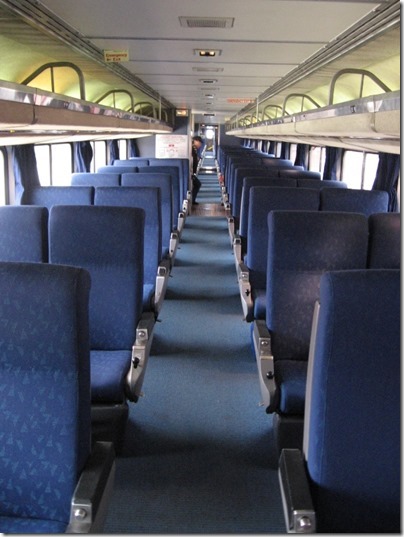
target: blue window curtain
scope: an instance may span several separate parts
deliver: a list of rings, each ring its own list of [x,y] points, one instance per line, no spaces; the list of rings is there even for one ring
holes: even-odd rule
[[[274,156],[276,148],[275,141],[270,141],[269,147],[268,150],[268,154]]]
[[[73,144],[74,158],[74,164],[73,168],[76,173],[86,172],[90,172],[90,168],[93,155],[93,150],[90,141],[83,141],[81,142],[76,142]]]
[[[323,180],[339,180],[340,176],[340,172],[342,160],[343,151],[341,148],[327,147],[326,150],[326,154],[324,170],[323,175]]]
[[[39,175],[38,175],[36,158],[33,144],[28,144],[26,145],[15,146],[11,148],[11,156],[13,165],[13,169],[15,181],[15,203],[20,205],[23,192],[32,188],[40,186]]]
[[[309,145],[305,144],[298,144],[297,146],[297,150],[294,165],[297,166],[302,166],[306,171],[308,163]]]
[[[282,142],[281,147],[281,151],[280,158],[285,159],[289,159],[290,157],[290,143],[288,142]]]
[[[130,139],[129,142],[129,158],[139,157],[140,155],[136,139]]]
[[[389,212],[398,212],[397,187],[400,170],[400,155],[380,153],[378,167],[376,173],[376,177],[372,189],[375,190],[383,190],[389,193]]]
[[[119,150],[118,141],[116,140],[110,140],[109,142],[108,140],[109,156],[109,164],[113,164],[115,160],[119,159]]]

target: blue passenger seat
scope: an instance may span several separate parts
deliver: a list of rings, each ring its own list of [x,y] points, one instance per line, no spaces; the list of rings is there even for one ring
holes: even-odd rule
[[[355,213],[310,211],[272,211],[268,216],[268,238],[266,294],[266,319],[256,319],[253,324],[253,340],[264,406],[269,413],[274,413],[273,423],[278,447],[301,447],[307,366],[314,303],[318,298],[320,278],[324,272],[336,270],[365,269],[368,243],[368,222],[364,215]]]
[[[48,209],[44,207],[34,206],[0,206],[0,261],[48,262]]]
[[[247,238],[248,250],[245,257],[245,261],[239,265],[239,287],[241,302],[245,320],[250,322],[256,319],[265,319],[268,252],[268,214],[274,210],[294,210],[317,211],[319,207],[319,191],[312,189],[300,189],[296,187],[259,187],[253,186],[250,191],[248,218]]]
[[[137,207],[145,210],[144,256],[143,311],[154,311],[157,318],[162,305],[167,287],[170,270],[170,264],[168,259],[162,259],[162,232],[161,209],[161,190],[157,187],[120,187],[98,187],[95,191],[95,205],[130,207]]]
[[[322,189],[327,188],[348,189],[348,184],[342,181],[334,180],[320,180],[311,178],[303,177],[297,177],[297,186],[304,188],[315,188]]]
[[[280,460],[280,477],[287,532],[333,534],[355,533],[372,534],[401,533],[401,397],[400,316],[400,270],[364,270],[329,272],[321,278],[319,301],[314,317],[308,371],[303,450],[283,450]]]
[[[128,400],[136,402],[140,395],[152,338],[155,319],[153,313],[142,313],[143,289],[144,224],[145,215],[143,209],[124,207],[80,206],[55,206],[50,210],[49,226],[50,262],[83,267],[89,271],[92,283],[90,296],[91,378],[91,387],[93,430],[96,438],[112,440],[119,452],[128,416]]]
[[[102,166],[97,169],[97,173],[109,173],[122,175],[124,173],[133,173],[138,171],[138,166],[134,164],[120,165],[113,165],[112,164],[108,165]]]
[[[136,157],[132,157],[134,158],[126,159],[115,159],[112,165],[115,166],[145,166],[149,165],[149,160],[148,158]]]
[[[0,484],[0,532],[15,534],[40,533],[44,534],[65,533],[101,532],[113,483],[115,460],[113,444],[102,442],[91,445],[89,328],[88,310],[90,287],[89,272],[78,268],[37,263],[9,263],[0,262],[0,368],[1,417]]]
[[[389,197],[387,192],[375,190],[370,191],[357,189],[334,189],[326,188],[321,190],[320,199],[320,209],[323,211],[339,211],[356,212],[364,214],[368,216],[373,213],[388,212]]]
[[[401,265],[401,217],[400,213],[392,213],[375,213],[370,215],[368,219],[369,227],[368,268],[400,269]]]
[[[55,205],[90,205],[93,203],[94,195],[94,188],[90,186],[42,186],[23,191],[21,199],[21,205],[36,205],[49,208]]]
[[[162,258],[169,257],[172,265],[174,262],[179,240],[178,235],[175,230],[173,207],[174,208],[172,179],[169,173],[137,173],[126,173],[121,176],[121,186],[146,186],[159,187],[161,191],[162,211]]]
[[[78,173],[72,173],[71,180],[71,186],[91,186],[95,187],[100,186],[120,186],[120,173],[115,173],[117,174],[107,172],[103,173],[99,172],[90,173],[92,172],[84,172]]]

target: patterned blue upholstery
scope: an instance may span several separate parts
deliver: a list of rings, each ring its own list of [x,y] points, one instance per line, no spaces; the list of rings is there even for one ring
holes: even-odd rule
[[[114,166],[145,166],[149,165],[149,158],[135,157],[134,158],[126,159],[118,159],[114,160],[113,165]]]
[[[180,192],[181,200],[186,199],[188,188],[189,190],[190,168],[190,159],[186,158],[149,158],[149,165],[152,166],[178,166],[179,170],[180,186]]]
[[[142,312],[143,284],[144,226],[145,215],[142,209],[125,207],[79,206],[56,206],[51,209],[49,225],[50,262],[84,267],[90,272],[92,284],[90,299],[91,384],[100,386],[101,382],[97,377],[105,378],[105,372],[98,362],[98,352],[119,351],[126,357],[136,339],[136,328]],[[105,388],[105,398],[101,392],[100,397],[107,403],[120,403],[125,401],[124,387],[121,376],[117,378],[113,370]],[[110,354],[111,361],[118,359],[116,352]],[[111,383],[115,387],[111,397]]]
[[[21,199],[21,205],[36,205],[46,207],[49,209],[55,205],[90,205],[93,203],[94,193],[94,188],[89,186],[70,186],[64,187],[48,186],[46,187],[36,187],[30,190],[25,190]]]
[[[121,178],[121,186],[152,187],[159,187],[161,191],[162,215],[162,257],[167,257],[168,254],[171,232],[174,226],[174,224],[172,180],[170,174],[155,173],[157,174],[131,173],[124,173]]]
[[[2,263],[0,267],[0,405],[1,424],[0,437],[0,532],[19,533],[63,533],[69,521],[71,500],[78,478],[90,453],[91,436],[90,417],[90,375],[88,305],[90,288],[90,275],[83,269],[38,263]]]
[[[178,214],[182,209],[182,203],[180,181],[180,174],[178,166],[171,166],[163,165],[159,166],[155,165],[151,166],[139,167],[138,170],[139,173],[148,174],[148,173],[152,174],[161,173],[170,175],[172,179],[173,203],[173,215],[174,223],[173,222],[174,229],[177,225],[177,221],[176,221]]]
[[[0,261],[7,261],[36,262],[47,262],[48,258],[48,211],[45,207],[31,206],[2,206],[0,209]]]
[[[143,311],[151,311],[153,306],[151,302],[154,296],[157,272],[159,263],[161,259],[162,244],[161,239],[162,235],[161,218],[161,190],[157,187],[127,187],[119,186],[117,187],[97,187],[95,191],[95,205],[112,206],[135,207],[141,208],[145,211],[144,246],[144,276]]]
[[[239,235],[247,240],[247,239],[249,204],[250,190],[253,186],[296,187],[297,183],[296,179],[287,177],[283,178],[275,178],[267,175],[263,176],[244,177],[243,181],[240,212],[240,216]]]
[[[71,186],[91,186],[95,187],[102,186],[120,186],[120,173],[105,173],[97,172],[93,173],[89,172],[83,172],[81,173],[73,173],[71,177]]]
[[[362,213],[368,216],[373,213],[388,212],[389,197],[387,192],[374,190],[370,191],[353,189],[332,189],[326,188],[321,190],[320,201],[321,210],[328,211],[342,211]]]
[[[321,189],[326,188],[330,188],[347,189],[347,183],[341,181],[333,180],[323,180],[319,181],[318,179],[313,179],[305,177],[297,177],[297,186],[304,188],[317,188]]]
[[[368,270],[331,272],[322,277],[320,288],[320,308],[313,362],[311,398],[308,394],[307,430],[305,436],[308,473],[310,477],[319,533],[400,533],[400,514],[401,398],[400,381],[401,377],[400,354],[400,270]]]
[[[368,268],[400,269],[401,264],[401,218],[400,213],[376,213],[369,216],[368,220],[369,226]]]
[[[246,264],[249,269],[249,273],[254,307],[254,318],[265,318],[266,305],[265,300],[265,295],[267,267],[267,248],[262,246],[268,244],[268,228],[265,224],[267,221],[268,213],[273,210],[318,210],[319,204],[319,191],[311,189],[302,189],[290,187],[251,187],[250,194],[248,227],[247,240],[248,248],[246,256]]]
[[[138,166],[136,165],[131,165],[127,164],[129,165],[120,165],[122,166],[114,165],[110,165],[102,166],[97,169],[97,173],[108,173],[117,174],[121,175],[125,173],[134,173],[138,171]]]
[[[269,237],[268,242],[266,312],[266,324],[271,334],[271,344],[276,366],[275,376],[280,388],[280,412],[302,414],[304,409],[304,383],[298,383],[301,389],[300,395],[296,393],[296,386],[291,388],[286,385],[295,382],[294,370],[301,377],[301,364],[294,365],[299,359],[307,363],[314,303],[318,296],[321,275],[326,271],[335,270],[361,269],[366,267],[368,232],[367,218],[360,214],[313,211],[272,211],[268,216]],[[290,392],[294,394],[292,410],[285,394]]]
[[[299,169],[288,167],[283,167],[279,169],[279,176],[282,178],[287,178],[302,179],[321,180],[321,173],[313,171]]]

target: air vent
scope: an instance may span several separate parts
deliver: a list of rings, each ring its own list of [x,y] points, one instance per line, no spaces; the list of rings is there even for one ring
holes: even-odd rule
[[[224,70],[224,68],[210,67],[194,67],[193,66],[192,71],[197,72],[216,72],[216,73],[225,71]]]
[[[191,28],[232,28],[234,24],[234,18],[228,17],[179,17],[180,23],[182,27]]]
[[[210,117],[214,117],[215,115],[215,113],[204,113],[203,116]]]
[[[204,84],[212,84],[217,83],[218,80],[216,79],[201,79],[200,82],[202,82]]]

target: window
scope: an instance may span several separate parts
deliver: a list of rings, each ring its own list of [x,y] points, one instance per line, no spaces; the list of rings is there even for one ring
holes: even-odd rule
[[[309,171],[313,171],[320,172],[322,176],[323,174],[325,162],[325,151],[326,151],[324,147],[320,147],[312,146],[309,152]]]
[[[51,152],[51,184],[54,186],[68,186],[71,184],[72,164],[72,145],[64,143],[66,144],[55,144],[50,146]]]
[[[93,158],[91,162],[91,172],[97,172],[98,168],[107,164],[107,145],[105,141],[96,141],[92,142],[93,154]]]
[[[342,173],[342,181],[346,182],[349,188],[371,190],[375,179],[379,158],[377,154],[355,151],[345,151],[343,156]]]
[[[39,179],[41,186],[48,186],[51,184],[50,165],[50,145],[39,145],[35,147],[35,154],[37,163],[37,167]]]
[[[42,145],[35,146],[35,156],[36,156],[39,179],[41,186],[68,186],[71,184],[72,162],[72,146],[66,143],[64,144]]]
[[[126,138],[125,140],[120,140],[118,141],[119,151],[119,159],[126,160],[128,157],[127,142]]]
[[[297,144],[291,143],[290,146],[289,159],[294,163],[296,159],[297,149]]]

